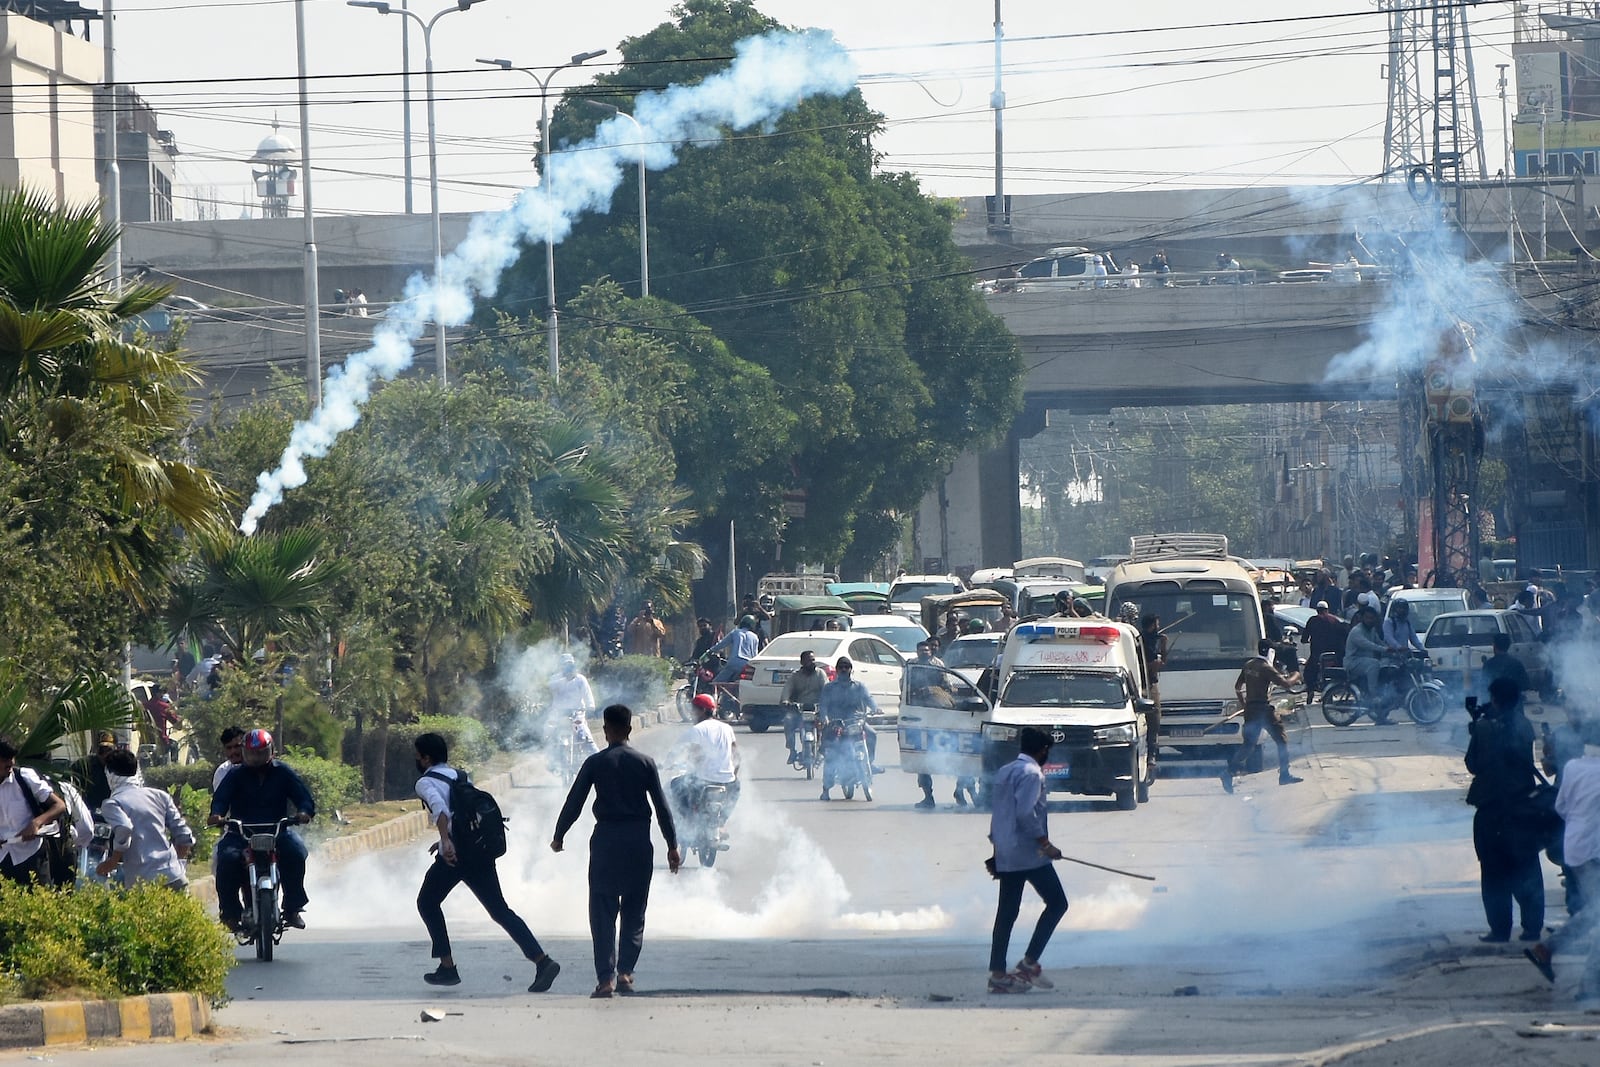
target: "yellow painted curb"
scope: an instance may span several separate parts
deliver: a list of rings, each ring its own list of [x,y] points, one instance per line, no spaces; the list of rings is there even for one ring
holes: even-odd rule
[[[204,1032],[210,1028],[210,1002],[192,994],[155,994],[112,1001],[57,1001],[0,1006],[0,1048],[59,1046],[109,1040],[185,1039]]]
[[[87,1039],[87,1026],[83,1002],[53,1002],[39,1005],[42,1015],[44,1045],[84,1043]]]

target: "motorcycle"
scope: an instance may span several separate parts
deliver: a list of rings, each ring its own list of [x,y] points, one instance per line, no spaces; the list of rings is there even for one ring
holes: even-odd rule
[[[105,823],[96,823],[93,830],[93,838],[87,846],[79,850],[77,863],[78,875],[78,885],[83,886],[91,883],[107,884],[110,880],[97,872],[98,865],[112,852],[113,827]]]
[[[815,705],[801,706],[790,704],[785,713],[799,716],[799,721],[795,729],[796,755],[789,765],[798,771],[803,771],[808,780],[813,779],[822,762],[819,744],[819,727],[814,717]]]
[[[1320,663],[1324,685],[1320,697],[1323,716],[1330,724],[1341,727],[1353,725],[1364,715],[1370,716],[1375,724],[1384,725],[1395,710],[1403,706],[1413,722],[1425,725],[1440,722],[1446,711],[1444,683],[1432,677],[1431,661],[1424,654],[1412,652],[1402,657],[1398,654],[1383,663],[1379,671],[1379,693],[1375,696],[1363,693],[1358,685],[1351,681],[1345,668],[1334,665],[1335,653],[1323,653]]]
[[[684,851],[697,855],[700,865],[708,868],[713,866],[719,852],[728,850],[724,829],[730,814],[731,800],[729,786],[705,782],[691,776],[686,776],[673,782],[680,803],[679,838]]]
[[[285,818],[274,824],[245,824],[231,818],[224,823],[226,833],[236,833],[246,842],[242,857],[247,877],[246,907],[235,935],[239,945],[255,944],[257,960],[270,962],[286,928],[281,907],[281,883],[277,860],[278,837],[296,820]]]
[[[563,786],[570,786],[575,779],[582,758],[579,752],[579,741],[576,726],[567,717],[548,716],[544,729],[543,745],[551,771],[560,777]]]
[[[836,784],[842,788],[846,800],[853,799],[856,788],[860,788],[865,800],[872,801],[871,784],[873,774],[866,743],[865,724],[859,718],[846,721],[831,720],[821,724],[823,787],[826,791]]]

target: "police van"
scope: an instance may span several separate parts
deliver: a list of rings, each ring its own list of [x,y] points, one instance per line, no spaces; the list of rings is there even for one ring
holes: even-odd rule
[[[1136,629],[1101,618],[1052,617],[1015,625],[1007,634],[998,665],[993,669],[993,701],[976,685],[952,671],[909,663],[903,683],[900,729],[901,765],[907,772],[978,778],[984,791],[997,770],[1018,755],[1020,729],[1031,725],[1046,732],[1054,742],[1044,770],[1049,791],[1115,798],[1120,809],[1131,810],[1145,800],[1154,775],[1146,719],[1153,709]]]

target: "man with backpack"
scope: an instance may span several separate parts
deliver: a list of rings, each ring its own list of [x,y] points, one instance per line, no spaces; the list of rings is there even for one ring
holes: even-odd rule
[[[561,968],[543,949],[524,921],[506,904],[495,862],[505,851],[505,821],[492,797],[471,784],[467,775],[448,765],[448,742],[439,733],[420,734],[414,741],[416,765],[420,775],[415,788],[433,819],[440,838],[431,850],[437,857],[425,876],[417,900],[417,908],[432,941],[432,955],[439,960],[437,969],[422,976],[431,985],[456,985],[460,982],[441,905],[456,886],[464,882],[493,920],[507,932],[526,957],[535,964],[535,977],[528,991],[541,993],[550,989]]]
[[[49,857],[51,851],[43,847],[42,835],[67,811],[64,799],[30,769],[16,766],[18,751],[8,738],[0,737],[0,877],[26,885],[32,882],[47,887],[54,883]]]

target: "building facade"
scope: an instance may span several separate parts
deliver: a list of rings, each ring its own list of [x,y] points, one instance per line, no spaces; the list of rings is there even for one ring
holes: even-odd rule
[[[101,47],[87,39],[89,21],[99,16],[75,4],[25,0],[0,0],[0,90],[12,104],[0,114],[0,187],[23,186],[52,198],[58,205],[85,205],[99,202],[96,132],[96,92],[104,73]],[[81,21],[81,36],[75,30]]]

